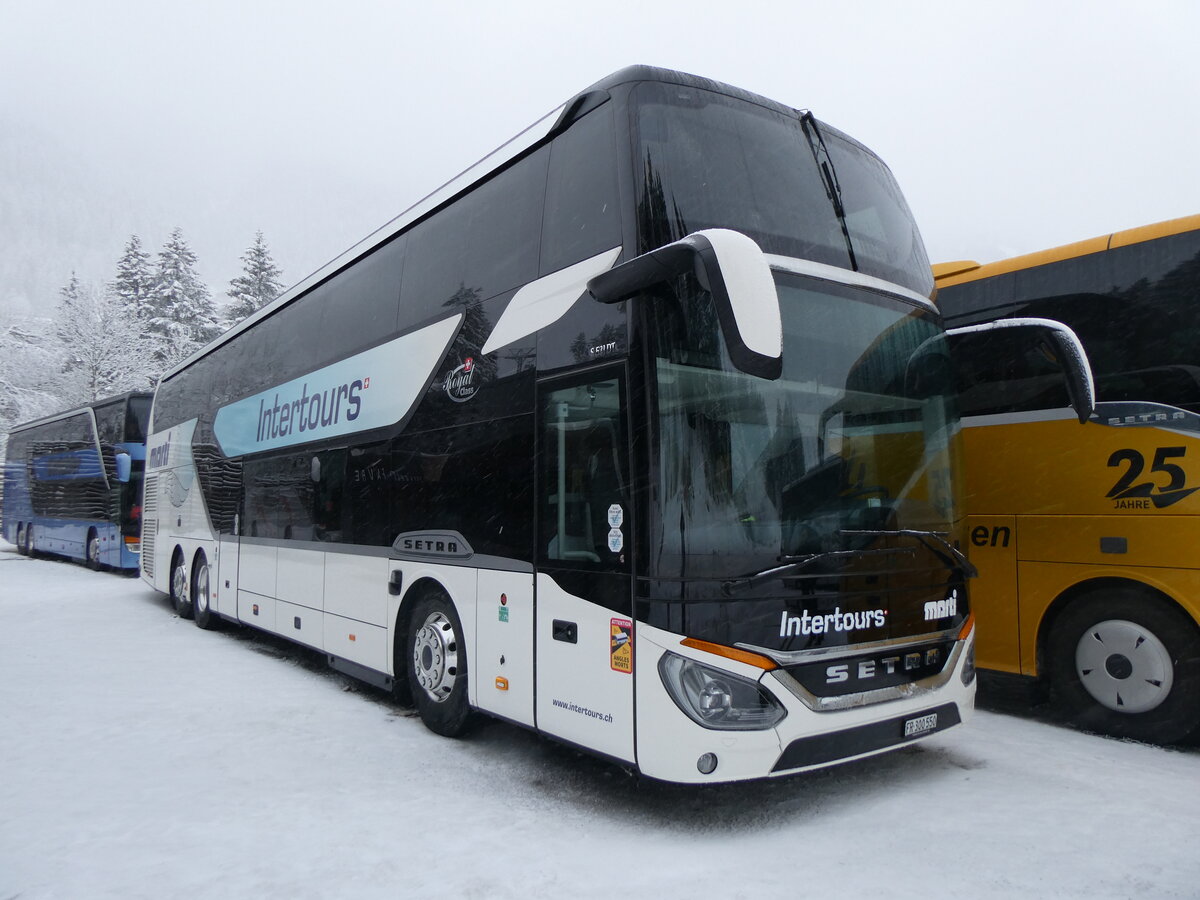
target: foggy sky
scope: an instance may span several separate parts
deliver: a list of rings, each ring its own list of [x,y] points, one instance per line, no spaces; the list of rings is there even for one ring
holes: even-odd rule
[[[1200,211],[1200,180],[1194,170],[1200,131],[1199,3],[1189,2],[777,2],[532,2],[435,4],[388,2],[72,2],[0,0],[0,150],[0,272],[36,267],[57,286],[75,269],[84,280],[107,281],[131,232],[154,252],[178,225],[199,255],[199,272],[220,300],[256,230],[263,231],[288,285],[301,279],[590,83],[625,65],[644,62],[715,78],[814,113],[875,149],[893,169],[920,223],[932,261],[968,258],[987,261]],[[55,234],[58,244],[47,251],[21,240],[27,232]],[[11,287],[0,283],[0,309],[13,304]]]

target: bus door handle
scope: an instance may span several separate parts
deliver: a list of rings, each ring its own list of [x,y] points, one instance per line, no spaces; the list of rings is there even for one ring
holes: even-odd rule
[[[577,623],[554,619],[552,634],[554,640],[575,644],[577,641]]]

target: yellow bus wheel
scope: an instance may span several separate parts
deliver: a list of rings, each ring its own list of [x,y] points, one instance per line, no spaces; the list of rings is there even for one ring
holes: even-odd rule
[[[1116,736],[1161,743],[1180,743],[1200,731],[1200,629],[1187,615],[1159,595],[1133,588],[1110,588],[1077,599],[1055,622],[1048,643],[1051,689],[1057,705],[1073,721],[1085,729]]]

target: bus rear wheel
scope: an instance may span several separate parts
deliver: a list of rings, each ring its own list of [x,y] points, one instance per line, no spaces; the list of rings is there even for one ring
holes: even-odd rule
[[[1200,734],[1200,631],[1187,615],[1155,594],[1128,588],[1118,588],[1091,595],[1070,605],[1055,624],[1048,646],[1052,693],[1058,706],[1082,728],[1114,736],[1167,744],[1184,742]]]
[[[467,694],[467,660],[462,628],[452,603],[445,594],[435,593],[420,599],[413,610],[407,640],[407,675],[414,701],[423,723],[437,734],[453,737],[463,734],[469,727],[471,715]]]
[[[19,523],[17,527],[16,538],[16,546],[19,554],[24,555],[28,555],[29,551],[26,542],[26,527],[24,523]]]
[[[87,567],[93,570],[98,570],[101,568],[100,559],[100,540],[96,531],[93,529],[88,532],[86,541],[85,554],[85,560]]]
[[[172,561],[170,591],[170,597],[176,613],[182,618],[191,619],[194,613],[190,593],[190,577],[182,551],[177,549]]]
[[[210,572],[205,555],[202,550],[197,555],[194,563],[191,588],[192,606],[195,624],[199,627],[206,630],[214,630],[219,626],[220,618],[211,610],[210,595]]]

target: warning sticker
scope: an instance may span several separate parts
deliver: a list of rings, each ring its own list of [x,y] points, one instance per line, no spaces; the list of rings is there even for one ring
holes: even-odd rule
[[[612,670],[629,674],[633,673],[633,624],[631,620],[618,618],[611,618],[610,623],[611,641],[610,646],[611,666]]]

